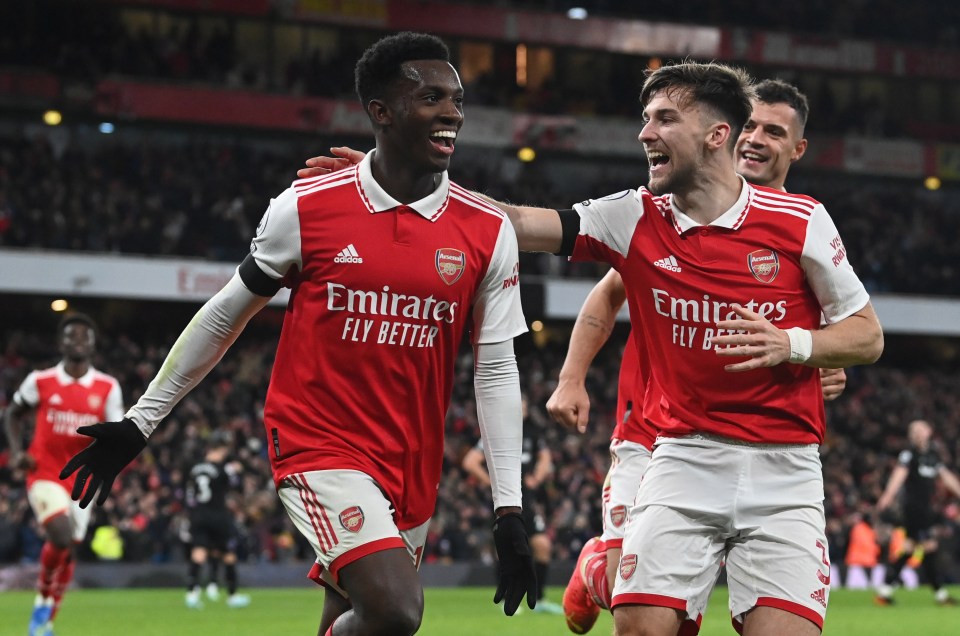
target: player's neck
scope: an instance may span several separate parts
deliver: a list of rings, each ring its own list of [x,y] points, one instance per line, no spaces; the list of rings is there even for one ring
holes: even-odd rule
[[[752,185],[768,188],[779,191],[783,192],[787,192],[785,185],[785,175],[784,178],[775,179],[765,183],[756,182],[748,180]]]
[[[737,174],[731,170],[720,173],[712,173],[706,170],[698,177],[696,185],[684,193],[675,193],[674,197],[677,205],[688,216],[693,220],[703,225],[708,225],[728,211],[738,200],[742,192],[743,182]]]
[[[66,358],[62,360],[63,364],[64,370],[68,375],[74,378],[81,378],[90,370],[90,362],[86,360],[82,361],[73,361]]]
[[[406,204],[421,200],[435,191],[441,179],[440,173],[430,172],[424,173],[401,160],[391,160],[389,153],[378,148],[371,162],[371,169],[373,177],[383,190],[393,198],[401,203]]]

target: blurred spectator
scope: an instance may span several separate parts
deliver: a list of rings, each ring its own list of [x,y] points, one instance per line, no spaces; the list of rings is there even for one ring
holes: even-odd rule
[[[852,524],[849,533],[849,539],[844,562],[846,566],[846,579],[843,584],[850,589],[867,589],[873,587],[874,571],[878,566],[881,549],[877,541],[876,531],[862,513],[858,512],[852,514],[848,522]]]

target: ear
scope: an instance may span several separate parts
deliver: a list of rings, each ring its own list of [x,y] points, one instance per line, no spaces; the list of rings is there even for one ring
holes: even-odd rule
[[[790,159],[791,163],[795,162],[802,158],[807,148],[808,143],[807,139],[803,138],[797,142],[792,151]]]
[[[731,131],[731,127],[727,122],[719,121],[711,125],[707,132],[705,142],[708,148],[713,149],[718,149],[723,147],[730,138]]]
[[[376,126],[384,127],[392,124],[392,112],[384,101],[378,99],[374,99],[367,103],[366,111],[369,117]]]

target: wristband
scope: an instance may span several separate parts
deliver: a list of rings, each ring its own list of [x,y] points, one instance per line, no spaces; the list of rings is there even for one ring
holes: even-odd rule
[[[794,327],[786,330],[790,344],[790,363],[799,364],[805,363],[811,357],[813,345],[811,331],[802,328]]]

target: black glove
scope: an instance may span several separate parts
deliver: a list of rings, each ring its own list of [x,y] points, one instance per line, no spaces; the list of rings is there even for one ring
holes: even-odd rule
[[[528,606],[533,609],[536,604],[538,588],[532,555],[522,517],[519,513],[507,513],[497,518],[493,527],[494,540],[500,565],[499,582],[494,598],[494,604],[504,600],[504,613],[509,616],[514,615],[526,593]]]
[[[97,502],[100,506],[106,501],[116,477],[146,446],[146,440],[136,424],[131,419],[124,419],[118,422],[106,422],[78,428],[77,433],[94,438],[93,442],[69,460],[59,476],[62,481],[79,469],[72,492],[72,499],[79,500],[81,508],[86,508],[98,492]],[[81,496],[88,481],[86,493]]]

